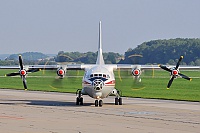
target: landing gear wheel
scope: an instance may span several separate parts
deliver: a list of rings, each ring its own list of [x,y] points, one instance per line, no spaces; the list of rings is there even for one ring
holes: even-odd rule
[[[82,96],[79,100],[81,101],[79,101],[81,106],[82,104],[83,106],[83,98]]]
[[[99,100],[99,107],[102,107],[103,103],[103,101],[101,100]]]
[[[122,105],[122,98],[121,97],[117,100],[119,100],[119,105]]]
[[[115,105],[118,105],[118,101],[119,101],[117,97],[115,99]]]
[[[115,105],[122,105],[122,98],[120,97],[121,98],[116,97],[115,100]]]
[[[80,100],[77,96],[76,101],[76,105],[79,105],[79,102]]]
[[[98,107],[98,100],[95,100],[95,107]]]
[[[83,105],[83,97],[81,95],[81,91],[79,91],[78,96],[76,99],[76,105]]]

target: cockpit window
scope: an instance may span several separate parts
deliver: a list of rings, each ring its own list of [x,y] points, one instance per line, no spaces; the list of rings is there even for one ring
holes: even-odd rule
[[[110,77],[110,75],[102,74],[92,74],[91,73],[90,78],[97,77],[101,77],[109,79]]]

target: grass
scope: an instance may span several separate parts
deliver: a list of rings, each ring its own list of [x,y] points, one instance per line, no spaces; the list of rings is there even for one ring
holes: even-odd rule
[[[166,89],[170,76],[166,71],[160,70],[153,71],[149,70],[145,70],[141,75],[142,81],[141,83],[135,83],[133,78],[127,74],[127,72],[122,71],[118,72],[118,71],[115,72],[116,82],[116,88],[122,91],[122,96],[134,97],[149,98],[164,99],[183,100],[192,101],[196,101],[200,102],[200,71],[180,71],[184,74],[194,78],[191,82],[181,78],[175,79],[169,90]],[[82,89],[82,76],[84,73],[84,71],[68,71],[67,76],[63,79],[57,79],[56,71],[49,71],[41,71],[28,75],[27,80],[28,89],[31,90],[47,91],[66,92],[75,93],[77,89]],[[16,72],[16,70],[0,70],[0,88],[23,89],[22,81],[19,76],[15,77],[4,77],[5,73]],[[76,76],[74,77],[67,77],[69,76]]]
[[[122,87],[121,90],[123,90],[123,94],[124,96],[137,97],[147,98],[166,99],[180,100],[195,101],[200,101],[200,86],[199,88],[200,82],[200,71],[181,71],[182,73],[191,77],[194,77],[192,81],[191,82],[187,80],[180,78],[175,79],[169,90],[165,89],[168,87],[166,87],[170,78],[169,73],[166,72],[161,70],[154,71],[154,75],[152,75],[152,71],[144,71],[141,77],[142,78],[142,82],[141,83],[133,84],[134,82],[130,80],[131,76],[128,80],[127,78],[122,79],[122,80],[126,80],[125,82],[121,82],[117,75],[116,78],[116,86],[118,87]]]

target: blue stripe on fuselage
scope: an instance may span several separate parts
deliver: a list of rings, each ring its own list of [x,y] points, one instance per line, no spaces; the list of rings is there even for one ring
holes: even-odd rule
[[[100,79],[105,82],[105,81],[109,80],[108,79],[101,77],[94,77],[87,80],[90,80],[92,82],[97,79]]]

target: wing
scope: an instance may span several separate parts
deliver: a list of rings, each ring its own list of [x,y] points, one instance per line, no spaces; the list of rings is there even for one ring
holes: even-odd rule
[[[0,66],[0,69],[20,69],[20,67],[18,66]]]

